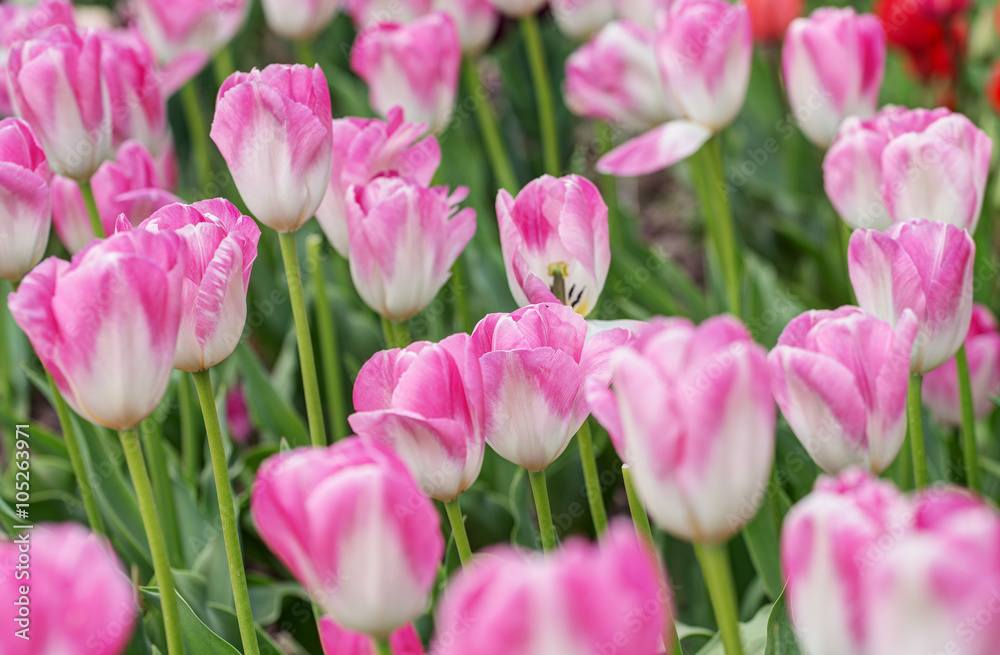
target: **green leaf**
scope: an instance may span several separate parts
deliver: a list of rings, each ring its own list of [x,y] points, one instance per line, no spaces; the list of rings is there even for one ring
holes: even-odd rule
[[[764,606],[749,622],[740,624],[740,634],[743,647],[743,655],[764,655],[767,641],[767,634],[768,620],[771,610],[771,606]],[[726,655],[720,636],[716,634],[702,649],[698,651],[696,655]]]
[[[250,601],[255,619],[262,625],[270,625],[278,621],[285,599],[290,597],[305,598],[305,593],[299,584],[294,582],[268,582],[260,584],[249,584],[249,591]]]
[[[777,489],[771,488],[775,485],[770,485],[763,504],[752,520],[745,526],[742,534],[752,561],[761,581],[765,593],[769,599],[777,598],[783,585],[779,555],[780,529],[780,517],[776,516],[771,500]]]
[[[772,607],[767,622],[767,641],[765,655],[799,655],[803,653],[799,646],[793,631],[791,622],[788,615],[782,590],[782,593]]]
[[[181,626],[186,655],[240,655],[240,651],[222,638],[201,621],[184,599],[178,593]],[[143,596],[149,603],[159,610],[161,606],[161,599],[159,590],[154,587],[140,587]]]
[[[241,638],[238,620],[234,610],[227,606],[211,602],[208,605],[208,611],[213,615],[214,623],[221,625],[221,631],[237,643],[241,643]],[[261,655],[283,655],[282,651],[262,628],[255,622],[255,630]]]
[[[240,345],[233,353],[239,364],[244,379],[250,410],[259,425],[266,426],[277,432],[278,436],[287,437],[292,444],[305,445],[309,443],[309,438],[305,423],[293,406],[280,397],[274,389],[268,374],[262,363],[252,350],[245,345]]]

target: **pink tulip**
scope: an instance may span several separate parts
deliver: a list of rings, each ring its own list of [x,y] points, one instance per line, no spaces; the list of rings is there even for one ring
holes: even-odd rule
[[[499,16],[497,10],[489,0],[434,0],[432,7],[433,11],[446,13],[453,19],[463,54],[477,55],[486,49],[496,33],[499,22]]]
[[[567,61],[564,93],[567,107],[578,115],[610,122],[631,129],[646,130],[677,117],[679,113],[673,101],[669,98],[661,82],[654,46],[654,34],[650,29],[628,21],[623,20],[609,23],[587,43],[571,55]]]
[[[922,374],[931,371],[952,358],[965,340],[971,319],[973,295],[973,271],[975,244],[967,232],[947,223],[922,221],[909,221],[895,224],[883,233],[876,230],[856,230],[850,240],[848,255],[850,279],[860,306],[873,315],[895,326],[907,308],[915,313],[919,323],[911,360],[911,373]]]
[[[341,7],[343,0],[299,0],[292,2],[285,0],[262,0],[261,4],[268,27],[277,35],[295,41],[310,41],[332,21]]]
[[[58,26],[33,39],[15,44],[11,50],[8,64],[9,86],[15,111],[36,130],[47,155],[49,164],[53,172],[87,182],[103,160],[111,155],[112,118],[109,105],[107,85],[101,70],[101,38],[94,34],[79,34],[69,28]]]
[[[947,222],[974,232],[981,212],[989,170],[992,140],[961,114],[954,114],[944,108],[932,110],[888,107],[869,120],[846,119],[824,161],[824,183],[827,195],[843,220],[853,227],[885,229],[892,223],[917,218]]]
[[[66,0],[43,0],[33,7],[19,5],[15,3],[0,3],[0,118],[13,115],[14,111],[9,94],[7,79],[7,61],[10,49],[15,43],[33,38],[53,26],[60,25],[70,28],[74,27],[74,6]]]
[[[480,354],[485,406],[486,441],[502,457],[530,471],[541,471],[558,458],[591,412],[584,395],[584,383],[590,376],[606,385],[608,377],[607,365],[611,352],[629,339],[629,333],[623,329],[613,329],[600,332],[587,341],[587,322],[569,307],[555,303],[528,306],[509,314],[491,314],[482,319],[473,332],[473,339]]]
[[[543,302],[563,302],[585,317],[595,306],[607,277],[611,257],[609,241],[608,209],[597,188],[587,179],[574,175],[557,178],[545,175],[525,186],[515,200],[505,189],[498,192],[496,204],[502,250],[509,285],[516,302],[521,306]],[[560,274],[564,288],[564,298],[555,296],[554,277],[556,273]]]
[[[237,382],[227,393],[225,399],[225,409],[226,421],[230,435],[234,442],[243,445],[249,443],[250,438],[254,431],[253,421],[249,409],[248,399],[242,382]]]
[[[970,376],[974,415],[978,419],[986,418],[994,408],[992,397],[1000,394],[1000,330],[992,312],[984,305],[974,304],[969,329],[965,340]],[[956,362],[953,358],[925,376],[923,380],[923,399],[939,424],[957,427],[961,425],[961,411]]]
[[[346,0],[346,10],[358,31],[366,31],[384,23],[396,23],[405,24],[410,23],[426,15],[432,11],[433,0]]]
[[[184,77],[193,78],[208,61],[209,57],[233,38],[244,22],[250,3],[246,0],[133,0],[132,6],[138,26],[156,53],[160,61],[165,64],[187,59]],[[185,82],[178,80],[177,89]]]
[[[262,465],[255,480],[251,500],[251,513],[263,540],[307,590],[322,611],[346,629],[379,638],[384,637],[415,619],[424,611],[437,578],[444,547],[438,511],[422,492],[402,461],[386,448],[350,437],[328,448],[301,448],[271,457]]]
[[[219,91],[211,135],[227,163],[244,202],[258,220],[279,232],[295,231],[311,218],[321,202],[330,178],[332,159],[331,123],[332,117],[328,83],[320,67],[273,64],[260,71],[255,69],[248,73],[236,72],[225,81]]]
[[[519,18],[537,13],[546,5],[546,0],[490,0],[497,10],[502,14],[508,17],[515,18]]]
[[[885,65],[886,40],[880,21],[872,14],[857,15],[853,8],[820,7],[807,18],[796,18],[788,28],[782,50],[782,69],[791,110],[804,134],[819,147],[826,148],[831,144],[842,121],[849,116],[867,118],[875,113]]]
[[[426,494],[442,501],[453,501],[477,479],[483,462],[485,446],[482,376],[471,338],[465,334],[454,334],[437,344],[418,342],[405,348],[378,352],[362,367],[356,379],[353,394],[356,413],[349,417],[350,426],[361,438],[383,444],[397,453],[409,467]]]
[[[335,621],[329,617],[323,616],[319,622],[318,626],[323,649],[326,655],[379,655],[378,646],[370,636],[346,630],[337,625]],[[425,651],[418,635],[412,625],[406,625],[389,635],[390,655],[425,655]]]
[[[459,67],[462,53],[454,21],[449,15],[436,11],[409,24],[383,23],[361,32],[352,47],[350,67],[369,86],[369,103],[375,111],[385,117],[394,106],[401,106],[409,119],[427,124],[432,132],[439,133],[448,125],[457,92]]]
[[[174,365],[179,370],[193,372],[207,370],[228,357],[241,340],[246,318],[246,297],[253,263],[256,258],[260,231],[253,219],[244,215],[226,199],[204,200],[190,205],[178,203],[159,209],[138,227],[150,232],[172,232],[180,236],[187,251],[182,306],[182,317]]]
[[[95,201],[106,235],[114,232],[117,219],[123,213],[133,226],[137,226],[158,209],[181,200],[161,187],[161,180],[154,161],[144,146],[133,140],[121,145],[115,161],[105,161],[91,179]],[[57,175],[52,181],[52,206],[53,222],[58,236],[70,252],[75,253],[82,249],[95,237],[87,210],[77,182]]]
[[[873,570],[894,555],[894,549],[912,521],[908,504],[891,483],[879,480],[855,468],[836,478],[820,478],[813,492],[791,509],[784,522],[781,538],[781,560],[787,584],[785,594],[788,611],[801,643],[810,655],[877,655],[903,652],[892,649],[878,653],[868,650],[871,623],[880,619],[882,608],[874,606],[867,588],[871,583]]]
[[[106,31],[101,34],[102,47],[101,52],[102,71],[109,91],[113,146],[117,146],[129,139],[135,139],[151,151],[158,151],[167,139],[166,103],[161,90],[159,77],[154,56],[148,45],[136,30],[123,31]]]
[[[44,152],[34,132],[28,124],[17,118],[0,119],[0,220],[0,278],[13,282],[19,281],[43,256],[48,240],[51,224],[50,182],[51,176]]]
[[[742,108],[749,83],[753,44],[751,20],[746,4],[731,4],[723,0],[679,0],[663,11],[656,39],[656,50],[665,93],[676,103],[682,118],[667,122],[617,147],[599,160],[597,167],[600,172],[623,176],[642,175],[664,169],[694,154],[715,134],[730,124]]]
[[[97,424],[118,430],[134,427],[157,407],[169,383],[182,312],[181,305],[185,260],[181,239],[173,234],[156,235],[137,230],[92,243],[67,262],[50,256],[27,275],[8,302],[13,318],[26,334],[45,368],[51,373],[60,392],[78,414]]]
[[[837,310],[813,310],[800,315],[788,324],[768,358],[774,397],[792,429],[810,455],[825,472],[836,473],[852,466],[861,466],[877,474],[885,470],[895,459],[906,435],[906,401],[910,368],[910,356],[917,329],[917,320],[913,311],[904,311],[894,332],[889,324],[854,307],[843,307]]]
[[[732,316],[718,316],[697,327],[685,319],[655,319],[625,347],[618,350],[610,363],[611,389],[602,383],[587,382],[587,399],[596,418],[607,428],[618,450],[632,470],[636,487],[654,521],[663,529],[680,538],[703,543],[724,542],[754,516],[765,494],[774,455],[775,415],[764,348],[754,343],[747,329]]]
[[[502,547],[476,561],[474,566],[457,575],[446,589],[436,612],[437,639],[431,650],[433,655],[540,655],[544,653],[651,655],[662,651],[661,632],[668,620],[671,598],[661,582],[657,563],[627,523],[616,523],[598,546],[572,539],[549,558]]]
[[[613,0],[552,0],[551,5],[554,18],[559,29],[570,38],[580,41],[588,39],[616,17],[616,9]]]
[[[421,139],[427,130],[424,124],[405,122],[402,110],[397,106],[389,111],[387,121],[349,117],[332,121],[333,144],[333,162],[330,180],[322,202],[316,211],[317,220],[332,245],[344,258],[349,257],[349,247],[345,195],[351,185],[363,186],[382,173],[395,173],[402,177],[410,179],[420,186],[429,186],[441,159],[441,151],[437,139],[432,136]]]
[[[362,186],[348,187],[346,206],[350,251],[350,268],[355,287],[363,300],[379,314],[393,321],[404,321],[416,315],[432,302],[450,276],[450,269],[476,231],[475,212],[469,208],[456,211],[456,206],[468,192],[463,186],[449,196],[447,187],[425,187],[399,177],[381,176]]]
[[[79,655],[122,655],[128,646],[133,629],[140,615],[135,592],[124,568],[107,542],[75,522],[44,524],[19,534],[27,535],[27,541],[0,539],[0,604],[5,608],[5,627],[0,632],[0,650],[6,655],[50,655],[60,653]]]

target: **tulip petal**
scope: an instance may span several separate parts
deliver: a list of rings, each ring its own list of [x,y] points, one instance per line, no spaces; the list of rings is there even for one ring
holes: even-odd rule
[[[713,135],[713,130],[691,121],[675,120],[659,126],[615,148],[598,161],[597,168],[600,173],[621,176],[637,176],[651,173],[665,169],[695,154]]]

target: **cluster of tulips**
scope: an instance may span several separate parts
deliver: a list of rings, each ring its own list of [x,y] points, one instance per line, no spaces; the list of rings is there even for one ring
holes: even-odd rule
[[[983,497],[976,422],[990,414],[1000,387],[1000,330],[990,310],[973,302],[976,228],[984,205],[993,141],[965,116],[947,109],[878,108],[889,33],[876,16],[825,6],[802,18],[795,2],[553,0],[552,14],[567,36],[586,41],[567,60],[563,97],[571,111],[633,135],[601,156],[596,170],[610,176],[644,176],[689,159],[727,312],[707,319],[593,320],[613,257],[607,198],[586,176],[563,174],[536,14],[544,3],[532,0],[350,0],[345,8],[359,31],[349,58],[380,118],[333,117],[329,82],[320,65],[276,64],[224,77],[210,129],[188,116],[196,173],[207,174],[209,137],[227,163],[245,211],[223,197],[184,202],[165,98],[197,92],[190,82],[239,30],[248,8],[242,0],[131,1],[124,29],[81,14],[63,0],[44,0],[34,8],[0,4],[0,122],[0,275],[14,286],[6,305],[44,368],[89,524],[40,524],[31,534],[31,639],[0,618],[0,651],[7,655],[122,655],[144,613],[163,619],[154,653],[202,652],[182,620],[191,610],[178,592],[150,470],[163,465],[140,441],[137,426],[159,407],[177,370],[192,374],[205,423],[242,653],[278,652],[254,618],[212,372],[245,338],[248,293],[263,226],[278,233],[294,323],[311,445],[277,451],[256,470],[249,506],[256,533],[311,598],[326,655],[384,653],[453,655],[682,653],[673,589],[650,525],[695,547],[726,655],[745,653],[727,544],[768,504],[775,470],[777,409],[824,476],[785,516],[780,535],[780,591],[801,650],[812,655],[993,655],[1000,644],[1000,516]],[[769,353],[750,332],[718,137],[739,115],[749,86],[755,30],[759,38],[782,38],[781,67],[791,117],[824,155],[825,192],[851,237],[841,253],[857,305],[807,311],[790,321]],[[493,39],[501,14],[521,22],[537,96],[544,175],[519,188],[486,93],[475,102],[496,184],[496,225],[515,312],[493,313],[438,342],[411,342],[407,322],[436,301],[478,225],[465,188],[435,185],[462,67],[475,94],[484,91],[475,62]],[[364,362],[354,381],[349,437],[327,428],[295,234],[314,216],[336,252],[348,261],[353,290],[381,320],[387,347]],[[111,547],[93,491],[78,418],[118,433],[142,518],[155,578],[135,581]],[[542,553],[504,546],[473,553],[459,501],[480,475],[487,449],[526,470]],[[545,474],[576,437],[597,544],[557,535]],[[261,0],[268,27],[282,37],[306,46],[341,8],[337,0]],[[936,422],[961,432],[957,485],[931,484],[923,425],[925,404]],[[620,460],[632,519],[608,517],[589,417],[605,429]],[[22,591],[17,540],[0,540],[0,617],[12,615]],[[895,463],[911,481],[912,495],[878,477]],[[442,581],[442,565],[452,543],[464,569]],[[45,255],[52,226],[71,260]],[[414,624],[433,604],[433,634],[422,639]],[[136,582],[156,590],[157,605],[137,601]]]

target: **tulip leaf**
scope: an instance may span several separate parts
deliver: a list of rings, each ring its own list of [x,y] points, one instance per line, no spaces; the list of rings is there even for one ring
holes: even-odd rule
[[[256,354],[245,345],[241,344],[236,349],[233,356],[238,360],[243,377],[248,398],[248,405],[257,425],[267,426],[276,431],[279,437],[284,436],[292,443],[298,445],[305,445],[309,443],[309,438],[305,423],[293,406],[278,395],[273,386],[266,370]]]
[[[743,655],[764,655],[767,641],[767,634],[768,620],[771,610],[771,606],[763,606],[750,621],[739,625],[740,635],[743,648]],[[725,651],[720,637],[717,633],[713,638],[706,643],[697,653],[697,655],[725,655]]]
[[[779,491],[771,484],[764,498],[763,504],[752,520],[747,523],[743,531],[743,537],[765,593],[769,599],[777,598],[783,585],[779,555],[780,529],[780,517],[771,497]]]
[[[214,618],[213,624],[220,626],[220,632],[234,643],[241,644],[241,637],[238,620],[234,610],[228,606],[213,602],[208,602],[208,611]],[[260,655],[283,655],[282,651],[266,632],[261,629],[260,625],[255,622],[255,627]]]
[[[186,655],[240,655],[240,651],[209,628],[195,613],[182,596],[178,595],[181,625]],[[143,598],[159,610],[161,598],[159,590],[155,587],[140,587]]]
[[[305,594],[301,586],[294,582],[269,582],[262,584],[252,584],[253,576],[250,576],[249,595],[254,617],[261,625],[269,625],[278,621],[285,599],[290,597],[299,598],[304,598]]]
[[[771,608],[767,624],[767,640],[765,655],[801,655],[802,651],[799,646],[793,631],[791,622],[787,612],[784,597],[784,590]]]

